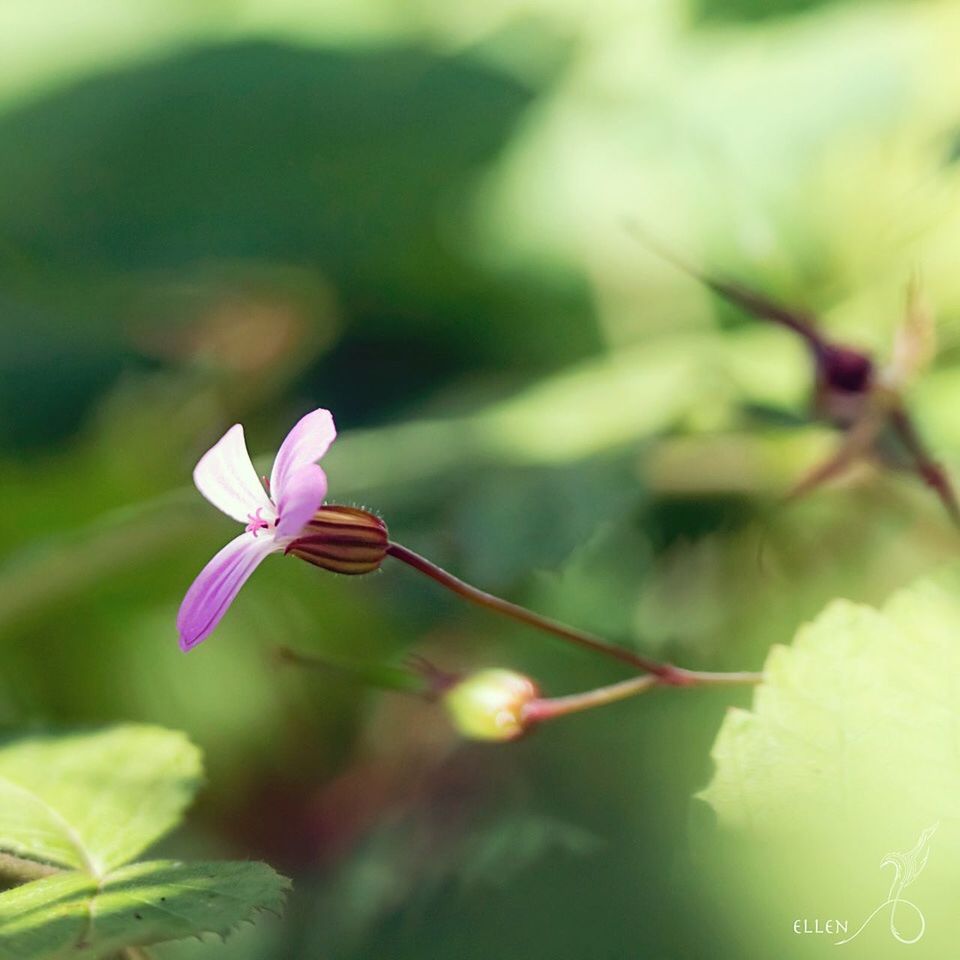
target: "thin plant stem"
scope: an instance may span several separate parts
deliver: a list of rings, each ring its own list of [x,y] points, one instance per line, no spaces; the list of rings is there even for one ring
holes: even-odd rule
[[[538,722],[610,704],[645,692],[658,685],[657,678],[651,674],[646,674],[614,684],[576,694],[553,698],[541,698],[532,701],[523,708],[523,719],[527,722]]]
[[[552,698],[539,698],[528,703],[523,710],[523,718],[526,722],[535,723],[611,704],[648,691],[665,683],[650,673],[576,694]],[[690,686],[754,684],[762,680],[762,674],[746,672],[726,673],[691,672],[696,679]]]
[[[762,675],[751,673],[713,673],[688,670],[652,659],[611,643],[593,634],[571,627],[470,585],[427,559],[400,544],[391,541],[386,548],[388,554],[425,575],[460,597],[478,605],[597,653],[620,661],[655,677],[659,684],[674,686],[690,686],[707,683],[756,683]]]

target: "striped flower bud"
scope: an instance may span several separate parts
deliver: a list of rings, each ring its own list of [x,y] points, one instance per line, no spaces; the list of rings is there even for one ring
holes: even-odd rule
[[[378,517],[362,509],[336,505],[321,506],[295,539],[286,547],[285,552],[327,570],[348,575],[364,574],[377,570],[387,553],[388,535],[385,523]]]
[[[454,726],[461,735],[470,739],[502,742],[515,739],[525,732],[529,724],[524,714],[525,708],[538,697],[537,687],[530,679],[521,674],[505,669],[485,669],[469,676],[452,686],[443,696],[443,702]]]

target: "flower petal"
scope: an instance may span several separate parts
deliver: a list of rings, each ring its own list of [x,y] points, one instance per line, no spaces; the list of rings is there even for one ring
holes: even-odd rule
[[[248,521],[248,515],[262,509],[270,516],[275,515],[274,507],[256,473],[246,447],[242,425],[236,423],[200,460],[196,466],[193,475],[195,484],[202,495],[221,511],[242,523]]]
[[[336,431],[332,415],[327,409],[318,409],[306,415],[293,427],[284,440],[277,454],[272,470],[270,481],[270,493],[276,503],[284,498],[285,487],[289,479],[302,467],[314,463],[324,455],[336,436]]]
[[[204,568],[189,588],[180,607],[177,620],[181,648],[186,652],[206,638],[214,629],[246,580],[268,554],[283,549],[271,536],[256,537],[244,532],[222,548]]]
[[[283,487],[283,494],[277,505],[279,520],[277,524],[277,537],[295,537],[314,515],[321,504],[327,492],[327,479],[325,473],[318,465],[310,463],[288,476]]]

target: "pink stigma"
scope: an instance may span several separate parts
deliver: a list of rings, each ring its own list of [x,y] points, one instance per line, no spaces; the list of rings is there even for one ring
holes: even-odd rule
[[[263,519],[260,515],[263,508],[261,507],[256,510],[255,514],[247,514],[250,523],[246,526],[245,531],[252,534],[256,538],[260,529],[269,529],[270,525],[269,521]]]

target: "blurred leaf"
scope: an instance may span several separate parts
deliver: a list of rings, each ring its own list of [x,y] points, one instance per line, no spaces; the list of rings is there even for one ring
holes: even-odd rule
[[[496,590],[527,576],[532,570],[555,569],[604,524],[618,523],[635,506],[640,494],[632,458],[624,457],[620,463],[605,457],[548,467],[531,466],[506,469],[493,466],[464,483],[452,525],[445,516],[441,521],[449,530],[452,526],[464,546],[461,570],[466,578]]]
[[[517,375],[580,357],[600,346],[587,312],[582,285],[571,278],[550,286],[496,273],[470,250],[468,191],[482,170],[495,162],[535,91],[469,53],[445,56],[423,46],[340,49],[255,40],[177,51],[153,62],[132,62],[49,92],[0,116],[0,306],[8,299],[12,331],[1,335],[0,408],[13,409],[26,389],[32,401],[0,438],[35,444],[62,437],[120,372],[159,354],[214,359],[212,369],[243,371],[235,405],[251,402],[250,382],[265,374],[267,386],[303,367],[311,382],[324,385],[324,402],[355,421],[373,421],[399,403],[426,396],[464,370],[486,369],[494,377],[512,367]],[[221,301],[198,318],[202,283],[222,277]],[[194,329],[182,333],[183,319],[156,307],[178,289]],[[330,356],[315,358],[302,344],[330,345]],[[393,375],[396,350],[404,353],[404,376]],[[249,276],[260,274],[260,289],[251,301]],[[68,169],[61,164],[66,142],[74,159]],[[45,377],[51,358],[58,363],[59,377]]]
[[[200,753],[182,734],[147,726],[121,726],[99,732],[60,736],[40,735],[18,738],[0,749],[0,847],[16,855],[66,867],[82,868],[96,877],[130,860],[176,824],[192,799],[201,777]]]
[[[550,615],[567,623],[576,623],[609,637],[626,638],[634,634],[643,636],[642,631],[635,630],[634,617],[638,583],[642,582],[651,562],[650,545],[632,518],[621,515],[619,522],[599,524],[588,535],[584,535],[579,546],[570,551],[565,561],[539,574],[536,580],[532,604],[536,609],[549,611]]]
[[[263,863],[205,863],[185,864],[169,861],[150,861],[118,869],[100,881],[79,872],[62,873],[30,883],[0,895],[0,957],[4,960],[44,960],[63,955],[90,960],[112,956],[122,949],[210,933],[224,937],[258,910],[279,911],[288,882]]]
[[[809,376],[809,366],[790,338],[772,336],[764,328],[751,328],[731,337],[712,331],[654,339],[638,349],[622,350],[570,366],[510,396],[462,416],[401,423],[375,429],[353,431],[339,439],[324,462],[353,495],[367,496],[429,479],[478,463],[565,464],[623,448],[680,425],[685,418],[702,419],[706,409],[711,425],[734,418],[744,401],[779,404],[799,403]]]
[[[320,895],[317,908],[323,921],[317,927],[316,955],[345,955],[349,949],[370,949],[370,940],[398,907],[411,916],[430,918],[445,895],[453,895],[463,903],[496,891],[508,891],[516,881],[546,863],[581,862],[597,853],[604,845],[601,838],[569,821],[539,813],[504,808],[501,795],[486,798],[486,813],[460,807],[452,824],[448,818],[419,810],[397,821],[382,823],[368,837]]]
[[[468,838],[460,857],[462,868],[460,878],[463,883],[469,885],[480,883],[502,886],[508,884],[539,860],[557,852],[574,856],[586,856],[595,852],[601,845],[600,838],[574,824],[551,817],[526,813],[504,816],[494,821]]]
[[[695,0],[693,7],[698,19],[709,22],[716,21],[722,22],[733,21],[756,21],[780,18],[788,14],[799,14],[830,3],[832,0]]]

